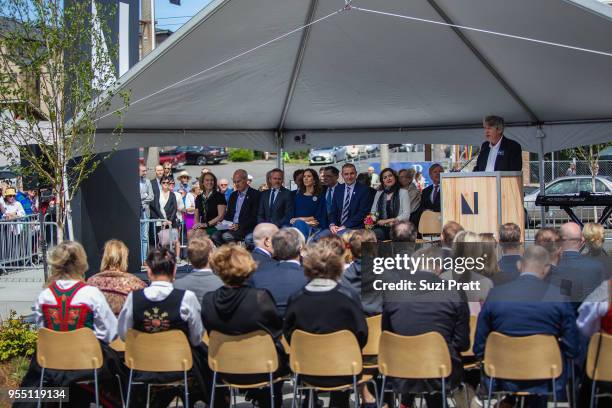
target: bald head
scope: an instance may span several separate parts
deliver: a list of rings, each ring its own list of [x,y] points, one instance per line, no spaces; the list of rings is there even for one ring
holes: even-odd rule
[[[273,253],[272,240],[272,236],[278,232],[279,230],[277,226],[273,224],[269,223],[259,223],[255,228],[253,232],[253,239],[256,247],[264,249],[272,254]]]
[[[518,270],[522,273],[531,273],[537,275],[540,279],[544,279],[548,272],[550,267],[549,265],[550,261],[548,250],[538,245],[533,245],[526,249],[521,259],[517,263]]]
[[[579,225],[573,222],[569,222],[562,225],[560,229],[560,235],[562,242],[562,251],[579,251],[582,246],[584,240],[581,229]]]

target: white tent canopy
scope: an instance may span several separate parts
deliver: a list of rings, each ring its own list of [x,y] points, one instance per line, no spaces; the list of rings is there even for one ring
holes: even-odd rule
[[[124,117],[124,132],[120,148],[174,145],[224,145],[272,151],[280,146],[288,151],[337,144],[409,143],[481,144],[483,138],[480,121],[485,114],[503,115],[507,123],[506,135],[519,141],[526,151],[550,151],[612,140],[612,7],[588,0],[355,0],[344,10],[345,0],[214,0],[160,46],[120,78],[120,89],[131,89],[131,104]],[[116,116],[108,114],[99,120],[98,148],[104,151],[107,134],[116,124]],[[521,39],[485,32],[471,30],[466,27],[525,37]],[[443,22],[465,27],[457,28],[411,18]],[[363,10],[370,9],[396,15],[385,15]]]

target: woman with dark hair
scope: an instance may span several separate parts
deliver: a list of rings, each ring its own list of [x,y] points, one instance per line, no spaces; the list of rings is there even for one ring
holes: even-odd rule
[[[410,199],[406,189],[401,188],[397,173],[392,168],[386,168],[379,173],[381,182],[379,189],[374,198],[371,211],[375,218],[376,222],[374,232],[378,241],[382,241],[390,239],[390,234],[391,226],[399,221],[405,221],[409,220],[411,210],[410,207]]]
[[[227,206],[225,196],[218,189],[216,176],[211,172],[207,172],[201,176],[201,187],[202,193],[195,199],[195,220],[194,229],[205,229],[210,236],[217,231],[216,225],[223,220]]]
[[[171,176],[163,176],[160,181],[162,189],[161,189],[158,200],[153,200],[151,207],[151,217],[155,219],[161,219],[166,220],[158,223],[156,230],[157,234],[163,228],[169,227],[171,232],[170,235],[170,241],[174,244],[176,253],[178,253],[179,246],[178,237],[178,221],[177,217],[178,207],[176,196],[173,192],[173,185],[174,181]]]
[[[289,216],[287,224],[296,228],[304,235],[305,239],[316,232],[327,228],[327,223],[326,204],[323,190],[317,172],[310,168],[304,170],[301,181],[298,187],[292,212]]]

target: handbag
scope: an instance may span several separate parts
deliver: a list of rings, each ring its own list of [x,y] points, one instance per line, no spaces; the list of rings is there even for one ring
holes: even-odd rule
[[[171,247],[173,243],[177,240],[178,235],[177,230],[168,225],[166,226],[162,226],[161,230],[158,233],[158,245],[161,247]]]

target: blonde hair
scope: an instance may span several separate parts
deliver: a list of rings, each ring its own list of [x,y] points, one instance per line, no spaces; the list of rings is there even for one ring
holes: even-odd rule
[[[222,246],[213,252],[210,262],[211,269],[215,272],[226,285],[235,286],[241,285],[255,270],[257,265],[249,253],[246,249],[235,244],[230,244]]]
[[[303,257],[303,264],[305,275],[308,279],[322,278],[335,280],[337,281],[343,273],[344,265],[344,257],[338,253],[338,249],[323,240],[321,240],[315,244],[308,246]]]
[[[455,279],[463,282],[470,281],[472,272],[477,272],[485,276],[490,277],[498,272],[496,246],[492,243],[496,240],[490,236],[480,235],[470,231],[460,231],[456,236],[453,242],[453,256],[456,258],[470,258],[474,260],[478,258],[484,258],[484,269],[473,268],[474,270],[467,269],[464,273],[458,274],[453,271],[453,275]]]
[[[583,225],[583,235],[585,239],[586,246],[590,249],[594,249],[598,250],[602,248],[605,240],[605,235],[604,228],[601,224],[597,223],[590,222]]]
[[[125,244],[119,240],[113,239],[106,242],[104,246],[104,251],[100,268],[101,271],[115,271],[126,272],[128,268],[128,260],[129,250]]]
[[[51,271],[51,275],[49,278],[48,287],[56,281],[64,279],[69,280],[75,280],[84,281],[84,275],[89,267],[84,249],[80,243],[73,241],[64,241],[51,249],[48,255],[48,263]]]

